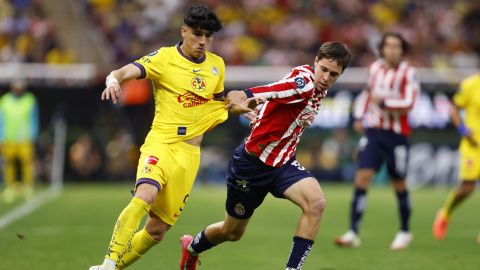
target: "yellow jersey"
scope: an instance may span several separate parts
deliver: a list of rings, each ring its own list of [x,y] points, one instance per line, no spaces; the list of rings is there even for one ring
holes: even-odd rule
[[[193,59],[183,54],[179,45],[162,48],[133,62],[141,70],[143,78],[150,79],[152,83],[155,102],[155,114],[151,129],[145,141],[152,141],[163,143],[172,143],[196,137],[202,134],[228,119],[228,113],[224,106],[224,102],[213,99],[223,96],[225,71],[225,65],[222,58],[208,51],[203,58],[198,60]]]
[[[478,141],[480,141],[480,73],[469,77],[462,81],[460,85],[459,91],[454,95],[453,100],[454,104],[460,108],[464,109],[465,114],[464,121],[466,127],[470,129],[474,137]],[[462,139],[460,149],[464,148],[470,145],[465,139]]]

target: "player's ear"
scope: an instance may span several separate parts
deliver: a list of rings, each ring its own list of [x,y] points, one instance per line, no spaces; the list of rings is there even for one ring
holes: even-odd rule
[[[315,69],[317,65],[319,60],[318,57],[319,56],[316,56],[314,62],[314,67]]]
[[[181,27],[181,32],[182,38],[185,38],[187,34],[188,30],[188,27],[184,25]]]

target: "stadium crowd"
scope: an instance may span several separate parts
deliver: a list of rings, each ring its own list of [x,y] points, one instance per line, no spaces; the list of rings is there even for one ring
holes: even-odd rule
[[[70,63],[74,61],[73,55],[64,48],[59,39],[54,26],[48,19],[41,0],[0,0],[0,62],[24,62],[29,63],[33,62],[50,63]]]
[[[480,36],[478,28],[479,18],[478,14],[480,5],[474,1],[442,1],[386,0],[381,1],[341,0],[305,0],[301,1],[285,0],[209,0],[204,2],[213,7],[224,23],[224,29],[216,38],[213,50],[220,54],[229,65],[294,65],[308,63],[319,43],[329,40],[339,40],[349,44],[354,56],[353,66],[364,66],[372,62],[374,58],[373,51],[383,31],[399,31],[414,45],[411,56],[414,64],[419,66],[446,67],[473,67],[479,64],[479,59],[474,50],[480,51]],[[183,1],[107,0],[85,0],[88,12],[92,15],[115,49],[117,63],[124,63],[164,45],[173,44],[179,40],[178,25],[183,15],[181,9],[190,2]]]

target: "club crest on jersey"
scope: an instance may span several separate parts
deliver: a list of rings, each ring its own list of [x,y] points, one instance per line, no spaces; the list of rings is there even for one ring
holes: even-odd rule
[[[212,70],[212,74],[214,75],[218,75],[218,68],[217,67],[213,67]]]
[[[203,104],[209,101],[209,99],[207,99],[189,92],[178,96],[177,101],[185,108],[189,108],[202,105]]]
[[[306,83],[305,79],[301,77],[298,77],[294,79],[295,83],[297,88],[301,88],[305,87]]]
[[[234,210],[237,215],[242,216],[245,214],[245,210],[244,206],[240,203],[238,203],[237,205],[236,203]]]
[[[152,168],[149,166],[145,166],[142,171],[143,174],[151,174],[152,172]]]
[[[205,90],[206,88],[206,82],[205,78],[200,75],[195,75],[192,80],[192,83],[191,83],[193,90],[200,92]]]
[[[157,157],[153,156],[148,156],[145,160],[145,164],[156,165],[159,159]]]

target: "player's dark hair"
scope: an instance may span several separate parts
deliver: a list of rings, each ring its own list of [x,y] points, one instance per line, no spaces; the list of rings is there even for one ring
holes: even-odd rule
[[[192,28],[196,28],[206,30],[212,32],[217,32],[221,30],[222,24],[215,13],[208,7],[204,5],[193,5],[186,8],[185,13],[184,20],[184,24]]]
[[[349,64],[351,58],[351,54],[348,48],[344,43],[338,42],[324,42],[320,47],[317,54],[317,59],[320,60],[324,58],[336,61],[338,65],[342,66],[342,73],[346,69]]]
[[[388,33],[384,33],[378,46],[379,54],[382,57],[384,57],[383,53],[383,49],[385,45],[387,37],[393,37],[398,39],[399,40],[400,40],[402,48],[402,55],[404,56],[409,52],[410,46],[408,42],[406,40],[400,33],[394,32],[386,32]]]

